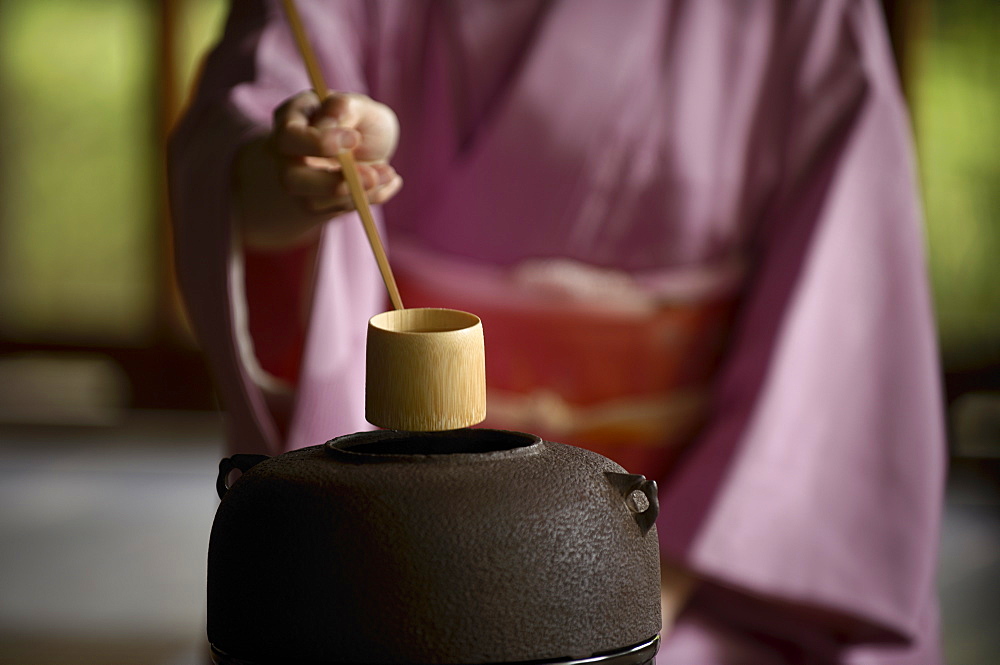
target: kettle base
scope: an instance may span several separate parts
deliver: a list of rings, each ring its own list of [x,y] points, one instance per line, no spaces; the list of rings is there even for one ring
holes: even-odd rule
[[[640,644],[611,652],[607,652],[583,658],[534,660],[509,663],[483,664],[487,665],[651,665],[658,650],[660,639],[658,635]],[[277,661],[253,661],[234,658],[211,644],[212,665],[279,665]],[[349,663],[334,660],[319,662],[313,662],[281,660],[280,665],[370,665],[372,664]]]

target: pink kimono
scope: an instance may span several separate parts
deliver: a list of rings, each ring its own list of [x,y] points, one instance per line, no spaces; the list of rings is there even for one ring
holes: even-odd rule
[[[702,348],[706,372],[663,372],[655,351],[638,355],[631,376],[663,375],[626,413],[655,413],[657,390],[673,385],[705,397],[698,433],[659,473],[661,553],[703,579],[660,652],[660,663],[938,663],[935,569],[945,454],[935,338],[926,279],[909,127],[876,0],[733,1],[713,0],[598,0],[498,2],[299,0],[300,8],[332,88],[366,93],[395,109],[401,121],[401,143],[393,163],[407,183],[398,197],[377,212],[403,283],[419,304],[439,298],[498,313],[503,348],[486,347],[501,375],[517,362],[503,363],[525,343],[516,339],[539,290],[558,293],[542,305],[568,301],[560,276],[584,274],[620,315],[731,302],[730,314],[702,317],[712,334],[725,327],[725,354],[717,359]],[[190,314],[220,387],[233,450],[274,454],[370,427],[363,419],[365,320],[385,308],[384,291],[360,226],[353,214],[327,225],[317,246],[264,255],[243,251],[233,227],[230,186],[233,156],[243,142],[269,131],[271,112],[283,99],[310,86],[277,1],[236,1],[224,37],[207,62],[197,95],[172,142],[171,177],[178,269]],[[589,322],[608,320],[585,299],[565,307]],[[531,390],[523,372],[508,371],[505,380]],[[687,335],[694,349],[705,334]]]

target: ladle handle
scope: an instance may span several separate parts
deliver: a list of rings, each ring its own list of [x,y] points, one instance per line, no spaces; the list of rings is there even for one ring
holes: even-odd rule
[[[382,243],[377,230],[364,189],[358,176],[353,154],[349,151],[343,150],[337,155],[353,201],[361,220],[394,309],[400,310],[404,307]],[[293,0],[283,0],[283,6],[297,46],[305,64],[314,92],[321,101],[331,94],[324,79],[316,57],[307,36],[299,14]]]
[[[392,272],[363,188],[357,172],[353,155],[350,151],[343,150],[338,153],[338,157],[353,200],[374,255],[394,309],[399,310],[404,309],[398,289]]]
[[[327,97],[330,91],[325,82],[317,59],[309,41],[299,14],[293,0],[283,0],[284,9],[300,54],[303,59],[313,90],[321,100]]]

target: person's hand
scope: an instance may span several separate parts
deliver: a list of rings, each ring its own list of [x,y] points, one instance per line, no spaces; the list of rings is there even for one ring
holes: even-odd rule
[[[276,110],[270,142],[279,169],[279,179],[288,194],[299,199],[306,211],[324,214],[337,214],[354,208],[336,156],[340,150],[351,150],[357,160],[359,176],[371,203],[378,204],[388,200],[401,188],[402,180],[387,162],[395,150],[398,138],[398,121],[390,108],[363,95],[335,93],[321,102],[313,92],[305,92],[289,99]]]
[[[399,131],[397,118],[390,108],[363,95],[335,93],[321,102],[313,92],[303,92],[289,99],[276,109],[271,135],[249,143],[238,153],[235,170],[235,190],[244,240],[253,247],[283,247],[309,238],[328,220],[354,208],[336,156],[342,150],[352,150],[357,163],[359,177],[371,203],[380,204],[389,200],[402,188],[402,179],[388,163],[396,147]]]

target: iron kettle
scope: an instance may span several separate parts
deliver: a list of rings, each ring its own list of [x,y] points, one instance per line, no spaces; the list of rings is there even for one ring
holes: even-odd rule
[[[275,457],[236,455],[221,462],[218,488],[221,500],[211,534],[208,564],[208,634],[217,663],[259,665],[277,663],[598,663],[621,665],[651,662],[657,647],[660,622],[656,484],[595,453],[523,433],[484,429],[466,429],[434,433],[380,431],[357,433]],[[236,468],[244,473],[230,484]]]

